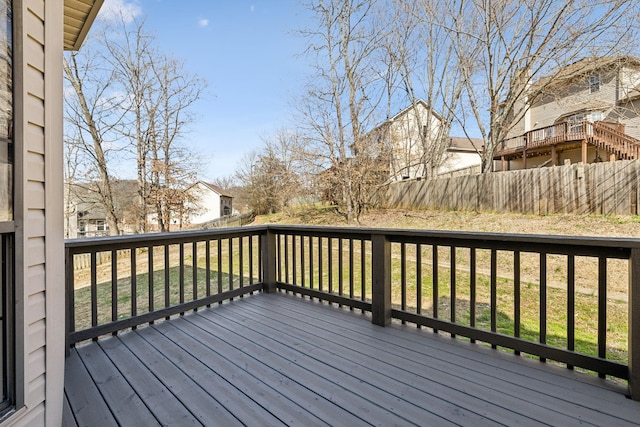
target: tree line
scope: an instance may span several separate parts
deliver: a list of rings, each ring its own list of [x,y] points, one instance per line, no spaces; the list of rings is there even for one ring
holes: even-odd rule
[[[101,28],[95,30],[82,51],[66,53],[63,65],[65,84],[65,170],[67,193],[67,216],[72,213],[74,203],[94,204],[104,211],[110,234],[118,235],[126,225],[140,234],[149,231],[150,217],[154,218],[160,231],[169,231],[172,217],[182,214],[188,194],[184,190],[193,183],[200,167],[197,158],[183,140],[188,125],[195,119],[190,107],[202,96],[207,84],[201,77],[186,70],[183,62],[159,50],[154,37],[146,31],[143,20],[129,21],[121,16],[117,21],[103,22]],[[135,201],[117,189],[123,187],[117,178],[121,164],[132,161],[136,165]]]
[[[491,171],[494,151],[513,127],[522,120],[530,103],[541,97],[554,95],[551,89],[559,80],[579,76],[586,69],[575,69],[582,58],[636,54],[638,44],[637,22],[640,6],[635,0],[456,0],[447,1],[426,0],[313,0],[303,4],[312,17],[312,25],[299,32],[307,41],[306,55],[311,67],[305,92],[296,99],[297,114],[292,133],[297,134],[283,156],[275,158],[268,141],[261,155],[254,156],[250,175],[246,167],[237,175],[243,181],[256,182],[256,173],[272,176],[268,165],[300,165],[306,176],[312,176],[316,188],[350,223],[375,202],[376,191],[392,173],[389,158],[395,155],[393,141],[374,131],[400,109],[424,100],[428,110],[424,117],[416,116],[418,128],[431,130],[419,133],[413,143],[419,155],[415,160],[427,175],[441,165],[452,129],[467,137],[480,135],[483,144],[475,148],[481,157],[483,172]],[[255,193],[255,199],[276,209],[287,203],[274,197],[294,198],[299,193],[287,191],[276,185],[270,198]],[[292,169],[289,173],[279,172],[278,176],[292,176],[291,188],[308,190],[312,187],[296,185],[297,171]],[[570,77],[563,72],[570,64],[574,68]],[[297,162],[289,161],[294,152]]]

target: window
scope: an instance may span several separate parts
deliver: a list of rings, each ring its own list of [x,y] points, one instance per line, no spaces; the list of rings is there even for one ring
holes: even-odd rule
[[[107,231],[107,227],[106,222],[105,220],[96,220],[96,230],[99,231]]]
[[[13,310],[14,302],[14,278],[13,274],[14,236],[12,232],[13,226],[13,98],[12,71],[12,40],[13,36],[11,0],[0,0],[0,230],[0,298],[0,368],[1,372],[0,381],[0,416],[15,405],[15,369],[14,314]]]
[[[589,76],[589,83],[590,93],[594,93],[599,91],[600,89],[600,73],[596,73]]]

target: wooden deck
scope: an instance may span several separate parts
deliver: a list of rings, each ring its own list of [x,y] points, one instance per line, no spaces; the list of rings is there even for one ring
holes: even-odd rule
[[[640,403],[625,398],[622,391],[599,379],[535,361],[398,324],[383,328],[372,324],[368,316],[281,293],[254,295],[71,349],[66,365],[64,425],[94,426],[213,425],[227,426],[324,425],[439,425],[591,425],[614,426],[637,425],[640,420]]]

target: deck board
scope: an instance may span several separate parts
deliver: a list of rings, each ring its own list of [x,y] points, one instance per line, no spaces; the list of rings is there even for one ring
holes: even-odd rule
[[[615,386],[594,377],[399,324],[384,328],[373,325],[367,315],[280,293],[249,296],[72,349],[66,366],[64,425],[71,425],[278,425],[579,425],[636,425],[640,417],[640,403],[627,400]]]

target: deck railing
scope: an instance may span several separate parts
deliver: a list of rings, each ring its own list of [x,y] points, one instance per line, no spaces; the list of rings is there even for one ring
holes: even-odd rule
[[[583,120],[560,123],[526,132],[525,134],[503,140],[496,149],[494,156],[495,160],[504,155],[512,154],[526,150],[532,150],[555,145],[567,142],[584,140],[591,144],[615,154],[618,159],[635,159],[640,158],[640,141],[632,137],[604,122],[591,122]]]
[[[235,229],[71,241],[67,242],[68,344],[99,337],[260,290],[289,292],[371,314],[373,323],[387,326],[393,319],[463,339],[551,361],[628,381],[631,396],[640,401],[640,239],[585,238],[381,229],[285,226],[259,226]],[[84,277],[72,268],[75,254],[110,251],[114,260],[124,249],[131,252],[109,268],[90,266]]]

